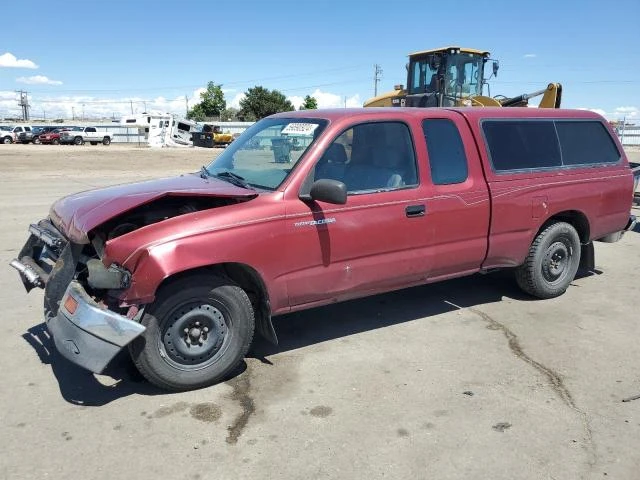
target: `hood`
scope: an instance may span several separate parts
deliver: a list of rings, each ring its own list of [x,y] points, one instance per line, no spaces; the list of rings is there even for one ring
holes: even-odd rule
[[[245,189],[215,178],[202,178],[196,174],[186,174],[181,176],[116,186],[82,192],[65,197],[54,203],[50,210],[50,217],[55,226],[70,240],[75,243],[88,243],[88,232],[107,221],[134,208],[166,196],[209,196],[225,198],[254,197],[258,194],[252,190]]]

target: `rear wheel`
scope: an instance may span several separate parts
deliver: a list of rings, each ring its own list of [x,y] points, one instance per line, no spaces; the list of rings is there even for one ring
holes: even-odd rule
[[[102,142],[104,146],[109,145],[110,145],[111,141],[112,140],[108,137],[104,137]]]
[[[133,361],[141,373],[153,384],[169,390],[185,390],[204,387],[220,382],[235,369],[244,357],[253,339],[254,327],[254,311],[246,292],[227,278],[199,274],[177,280],[159,291],[155,301],[144,314],[141,322],[146,328],[145,332],[129,346]]]
[[[2,138],[2,143],[5,144],[11,144],[12,142],[12,141],[11,137],[7,136]]]
[[[41,140],[37,137],[34,137],[32,141],[34,145],[35,144],[41,144]]]
[[[59,145],[60,143],[59,139],[53,139],[51,142],[51,144],[55,145]]]
[[[543,231],[538,234],[531,246],[524,264],[516,269],[516,280],[521,289],[534,296],[545,299],[556,297],[564,293],[574,278],[579,266],[581,252],[579,236],[574,227],[566,222],[557,222],[547,226]]]
[[[74,142],[72,142],[76,145],[82,145],[84,144],[84,140],[79,136],[78,136],[74,138]]]

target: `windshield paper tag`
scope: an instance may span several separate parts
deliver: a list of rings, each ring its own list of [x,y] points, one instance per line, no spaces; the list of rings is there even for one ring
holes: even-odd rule
[[[292,135],[311,136],[315,130],[319,125],[312,123],[289,123],[281,132],[282,135]]]

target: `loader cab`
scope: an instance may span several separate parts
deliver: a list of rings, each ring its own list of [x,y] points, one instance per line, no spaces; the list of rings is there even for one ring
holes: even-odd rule
[[[417,107],[455,106],[464,104],[464,98],[482,95],[484,80],[484,67],[489,58],[489,52],[455,47],[444,48],[413,53],[409,57],[406,106]]]

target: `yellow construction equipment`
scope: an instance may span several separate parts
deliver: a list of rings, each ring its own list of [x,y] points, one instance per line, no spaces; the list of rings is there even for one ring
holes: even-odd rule
[[[203,133],[208,133],[213,134],[213,142],[214,146],[228,146],[235,139],[231,133],[223,133],[222,129],[220,125],[210,124],[204,124],[203,129]]]
[[[485,67],[487,63],[492,62],[492,76],[497,76],[499,65],[498,61],[490,58],[490,52],[454,46],[447,47],[417,52],[409,54],[409,63],[407,67],[407,89],[402,85],[396,85],[394,91],[382,94],[366,101],[363,107],[386,107],[397,106],[420,107],[473,106],[496,106],[500,107],[527,106],[530,99],[542,95],[538,108],[560,108],[562,87],[559,83],[551,83],[544,89],[514,97],[495,96],[491,97],[488,80],[485,76]],[[488,96],[483,94],[486,85]]]

